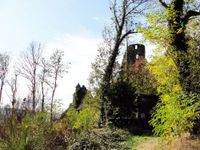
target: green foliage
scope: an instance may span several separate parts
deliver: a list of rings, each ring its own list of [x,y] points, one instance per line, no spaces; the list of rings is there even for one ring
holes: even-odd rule
[[[159,46],[165,47],[165,48],[169,46],[169,42],[171,41],[169,29],[166,22],[167,22],[167,15],[169,14],[168,11],[158,10],[152,13],[147,14],[146,17],[148,21],[148,26],[144,27],[139,27],[139,32],[143,34],[146,40],[150,41],[150,42]]]
[[[78,116],[77,121],[74,126],[75,129],[80,129],[81,131],[82,132],[91,130],[91,128],[95,127],[96,124],[96,127],[99,120],[99,114],[96,113],[96,112],[89,108],[87,108],[82,110],[81,110],[79,114],[79,118]]]
[[[95,59],[95,63],[94,61],[91,66],[92,70],[89,77],[90,89],[93,93],[98,94],[103,79],[103,76],[105,72],[106,67],[108,64],[108,60],[111,54],[112,50],[110,41],[106,41],[106,40],[100,44],[99,45],[98,51],[97,55]],[[116,77],[119,71],[120,65],[118,61],[116,61],[114,65],[112,76],[114,78]],[[108,30],[110,29],[105,28],[104,31],[105,36],[109,36],[106,34],[110,34]],[[113,38],[109,37],[108,40],[110,40]]]
[[[194,1],[183,1],[183,5],[177,1],[171,1],[168,5],[169,7],[163,10],[159,10],[151,13],[147,15],[148,23],[149,23],[147,27],[138,29],[144,34],[144,37],[152,43],[157,45],[157,48],[162,51],[160,54],[155,56],[152,61],[149,65],[149,69],[152,75],[154,75],[156,82],[157,91],[160,96],[160,100],[154,110],[150,123],[154,128],[155,134],[159,135],[164,138],[169,140],[176,136],[178,136],[185,132],[189,131],[194,127],[195,121],[199,114],[199,110],[200,106],[198,92],[200,88],[199,83],[199,53],[198,30],[194,24],[198,22],[193,21],[193,25],[180,18],[184,16],[183,7],[184,4],[188,5]],[[187,31],[187,37],[184,35]],[[189,91],[191,92],[184,92]]]
[[[18,148],[20,150],[24,150],[27,144],[26,142],[26,138],[21,138],[24,137],[24,133],[20,132],[22,130],[18,131],[17,128],[21,128],[20,127],[17,122],[16,118],[14,118],[14,117],[9,119],[4,122],[2,128],[1,126],[0,134],[1,132],[0,139],[0,149],[4,150],[11,149],[9,150],[14,150]]]
[[[64,118],[63,118],[56,123],[54,125],[54,131],[51,135],[56,138],[49,139],[53,142],[50,143],[56,143],[50,145],[55,145],[57,142],[58,146],[60,145],[66,145],[65,147],[70,149],[74,149],[76,150],[80,148],[78,147],[82,147],[80,149],[86,144],[87,146],[87,144],[93,147],[93,145],[94,147],[96,142],[91,142],[90,135],[93,131],[98,125],[100,113],[99,108],[100,107],[99,103],[99,99],[96,95],[95,97],[88,91],[83,100],[81,104],[78,108],[75,108],[72,104],[68,109]],[[56,141],[54,140],[57,139]]]
[[[109,115],[109,120],[115,125],[119,127],[124,127],[130,124],[129,120],[130,122],[132,120],[134,116],[134,112],[136,108],[135,105],[136,94],[135,93],[136,90],[135,89],[129,81],[125,81],[120,79],[118,80],[112,84],[109,90],[109,95],[110,107],[108,115]]]
[[[155,84],[156,84],[158,94],[160,94],[174,92],[180,93],[181,92],[181,88],[179,84],[179,73],[177,68],[174,62],[171,57],[170,57],[166,55],[161,55],[163,56],[155,56],[154,58],[148,65],[150,73],[153,75],[156,80]]]
[[[156,142],[157,137],[150,136],[146,135],[142,135],[138,136],[130,136],[127,141],[128,148],[129,146],[132,150],[136,150],[136,148],[138,145],[143,143],[147,141],[148,140],[155,140]]]
[[[92,96],[91,92],[89,91],[88,91],[83,101],[82,105],[82,109],[89,107],[89,108],[94,110],[95,112],[99,112],[100,108],[100,99],[98,95]]]
[[[69,147],[69,149],[76,150],[80,150],[84,149],[91,150],[95,149],[96,150],[109,150],[114,149],[127,150],[131,148],[131,146],[129,147],[127,143],[128,142],[126,142],[130,135],[127,131],[121,130],[119,129],[101,128],[99,129],[95,129],[91,130],[91,132],[82,136],[80,136],[78,137],[76,142]]]
[[[146,61],[140,70],[137,74],[133,74],[129,76],[132,87],[136,88],[135,89],[135,94],[140,95],[154,95],[158,94],[156,92],[156,84],[153,84],[157,81],[156,80],[152,74],[150,74],[148,66],[148,64]]]
[[[200,87],[200,73],[199,75],[200,69],[200,34],[200,18],[196,18],[192,20],[188,23],[188,24],[186,32],[187,34],[187,38],[190,39],[188,43],[189,48],[188,53],[187,60],[188,58],[189,66],[189,70],[190,74],[188,78],[187,79],[191,84],[189,85],[191,90],[195,92],[195,93],[199,93]]]
[[[1,149],[10,150],[43,150],[45,147],[45,139],[50,129],[50,126],[48,118],[46,113],[38,113],[34,114],[29,114],[23,119],[21,123],[18,123],[13,117],[10,123],[12,125],[6,124],[2,132],[4,133],[4,136],[1,135],[0,145]]]
[[[95,126],[97,126],[99,119],[100,112],[99,111],[99,106],[98,99],[92,96],[90,92],[87,92],[87,93],[83,101],[83,103],[79,111],[77,110],[73,107],[69,108],[66,114],[66,118],[69,125],[69,127],[73,128],[74,129],[79,131],[84,132],[88,131]]]
[[[32,115],[28,115],[23,119],[22,123],[21,128],[24,133],[27,143],[27,148],[31,149],[36,150],[44,149],[45,141],[46,137],[50,131],[50,124],[49,119],[47,113],[39,113]]]
[[[200,103],[198,100],[197,96],[193,94],[185,94],[183,93],[178,79],[179,75],[176,66],[171,58],[167,56],[161,56],[154,59],[149,67],[152,74],[156,77],[157,83],[157,90],[160,95],[160,100],[154,110],[150,123],[154,128],[154,132],[155,134],[160,136],[167,140],[170,140],[177,136],[180,136],[182,133],[190,131],[193,127],[195,122],[194,120],[199,116]]]
[[[161,96],[161,101],[163,102],[158,103],[153,114],[153,117],[150,123],[154,128],[154,130],[155,134],[165,138],[165,139],[170,140],[177,136],[179,136],[183,133],[188,132],[193,128],[195,119],[197,118],[200,112],[199,111],[200,103],[198,102],[197,101],[195,96],[193,95],[179,95],[172,93],[168,94],[165,94]]]
[[[94,63],[92,63],[91,68],[92,66],[92,70],[89,77],[89,79],[90,87],[93,92],[97,92],[99,90],[100,84],[102,81],[105,68],[108,63],[108,57],[110,56],[111,50],[106,44],[101,44],[103,45],[99,46],[98,50],[98,54],[97,55]]]
[[[70,107],[67,111],[66,116],[67,123],[69,126],[69,127],[73,128],[77,120],[78,116],[78,112],[74,107]]]
[[[193,90],[190,85],[191,85],[192,81],[190,81],[193,70],[189,70],[192,66],[196,66],[200,65],[197,62],[191,64],[192,60],[190,56],[189,55],[196,51],[194,49],[192,50],[190,46],[187,43],[193,41],[191,37],[187,38],[186,33],[188,29],[191,24],[189,22],[194,19],[193,18],[193,17],[198,15],[198,12],[195,12],[196,8],[194,6],[200,4],[196,1],[189,1],[181,0],[183,1],[176,0],[167,2],[168,7],[165,7],[163,11],[162,10],[157,13],[151,12],[150,15],[147,15],[149,25],[147,28],[141,29],[142,32],[146,38],[148,40],[155,44],[160,48],[165,50],[167,54],[171,56],[171,57],[174,61],[179,71],[179,78],[180,84],[184,91],[190,92],[194,92],[194,88]],[[195,32],[198,32],[198,29],[195,29]],[[195,39],[198,39],[197,33]],[[194,12],[194,15],[189,13]],[[189,51],[193,51],[192,53]],[[193,32],[194,34],[194,31],[190,31]],[[186,8],[188,7],[189,9]],[[195,76],[197,75],[196,73]]]

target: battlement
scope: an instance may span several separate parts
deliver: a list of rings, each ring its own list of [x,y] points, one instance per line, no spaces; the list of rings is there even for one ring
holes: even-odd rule
[[[145,46],[142,44],[131,44],[133,45],[129,45],[124,55],[122,63],[122,69],[125,71],[127,71],[127,68],[129,71],[131,67],[135,64],[137,60],[141,60],[145,59]]]
[[[132,64],[135,63],[136,59],[138,59],[139,56],[145,58],[145,46],[141,44],[131,44],[133,45],[129,45],[127,49],[127,54],[126,54],[127,56],[128,64]]]

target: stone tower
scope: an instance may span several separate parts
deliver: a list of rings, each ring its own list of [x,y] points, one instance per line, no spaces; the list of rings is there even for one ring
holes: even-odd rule
[[[122,63],[122,70],[123,72],[127,72],[132,74],[132,73],[134,74],[139,72],[141,68],[144,64],[145,56],[145,46],[141,44],[131,44],[133,45],[129,45],[127,49],[125,54],[124,55]]]

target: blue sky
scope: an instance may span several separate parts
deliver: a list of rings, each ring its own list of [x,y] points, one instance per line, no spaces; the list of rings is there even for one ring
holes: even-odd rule
[[[63,100],[63,106],[65,109],[72,100],[72,95],[75,89],[77,83],[88,85],[88,80],[92,61],[93,63],[97,52],[98,44],[102,41],[101,34],[104,26],[109,24],[111,15],[109,9],[109,0],[0,0],[0,52],[7,51],[11,54],[12,63],[16,64],[16,62],[20,57],[20,53],[26,50],[30,42],[34,41],[41,42],[44,46],[44,55],[49,55],[53,50],[57,48],[65,50],[65,58],[66,62],[71,62],[68,72],[60,82],[57,92],[57,98]],[[20,86],[19,96],[22,97],[21,93],[25,93],[27,86]],[[5,99],[6,95],[2,95]]]
[[[88,85],[88,81],[87,81],[90,71],[91,62],[94,61],[98,45],[101,40],[101,34],[104,27],[109,21],[110,17],[109,5],[109,1],[105,0],[0,0],[0,52],[8,51],[11,56],[11,64],[16,64],[20,57],[20,53],[26,50],[30,42],[34,41],[41,42],[44,46],[44,55],[49,55],[54,49],[59,48],[65,50],[65,58],[66,62],[72,62],[68,69],[69,73],[65,75],[63,79],[60,81],[57,92],[57,98],[63,100],[63,107],[66,108],[71,101],[72,103],[72,95],[75,89],[77,83]],[[23,97],[25,92],[27,89],[26,82],[22,83],[20,80],[19,97]],[[3,94],[3,101],[4,104],[8,102],[7,94]],[[12,71],[12,65],[10,69]]]
[[[108,0],[5,0],[0,0],[0,49],[3,49],[11,51],[21,50],[27,46],[31,41],[39,41],[43,43],[48,42],[52,40],[56,37],[62,37],[65,33],[72,34],[88,34],[94,37],[100,37],[105,22],[109,17]]]

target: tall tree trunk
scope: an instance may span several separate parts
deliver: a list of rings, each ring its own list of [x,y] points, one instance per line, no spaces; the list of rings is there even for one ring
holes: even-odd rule
[[[51,102],[50,115],[50,120],[52,126],[53,123],[53,110],[54,98],[57,86],[57,83],[58,73],[56,72],[54,80],[53,91],[52,90]]]
[[[32,92],[32,108],[33,114],[35,112],[36,104],[36,68],[34,68],[33,75],[34,75],[33,79]]]
[[[44,103],[45,99],[44,86],[44,75],[43,73],[41,84],[42,98],[41,111],[44,112]]]
[[[107,109],[109,109],[108,106],[109,108],[108,99],[108,94],[110,87],[110,83],[112,78],[112,74],[114,66],[116,59],[117,56],[119,52],[119,48],[120,44],[119,42],[116,42],[115,46],[111,55],[109,59],[109,62],[107,67],[106,68],[105,73],[101,87],[101,121],[102,125],[105,125],[108,119],[108,114],[107,114],[109,110]]]
[[[169,5],[162,0],[159,0],[160,4],[164,7],[170,11],[168,17],[168,23],[171,39],[172,40],[171,43],[172,49],[168,50],[168,52],[172,57],[178,68],[180,73],[180,83],[183,89],[186,93],[190,92],[190,83],[188,79],[189,75],[190,75],[189,68],[189,62],[187,57],[188,53],[188,44],[187,46],[188,39],[187,39],[185,34],[186,26],[188,23],[191,17],[200,15],[200,13],[199,11],[189,10],[187,12],[183,12],[186,10],[184,10],[185,0],[172,0],[172,1]]]
[[[136,1],[132,1],[126,0],[121,1],[121,4],[118,8],[117,3],[117,2],[118,1],[114,0],[113,6],[111,6],[111,8],[113,12],[113,19],[115,27],[114,32],[115,32],[113,49],[110,57],[109,58],[107,67],[106,67],[102,83],[100,88],[101,92],[100,96],[101,102],[101,110],[100,125],[106,125],[106,124],[108,120],[108,115],[110,104],[108,98],[108,94],[110,87],[110,85],[112,78],[113,71],[117,56],[118,56],[120,46],[125,38],[129,35],[135,33],[131,27],[127,30],[125,32],[126,23],[131,22],[130,18],[128,18],[134,14],[137,14],[137,8],[144,3],[146,2],[142,0],[137,4]],[[135,3],[136,5],[136,6],[134,5]],[[140,12],[139,10],[138,13]]]
[[[110,84],[112,77],[113,70],[116,60],[117,57],[119,53],[119,49],[120,45],[121,44],[123,40],[126,36],[123,36],[122,38],[122,32],[124,28],[125,23],[125,19],[126,11],[124,7],[124,12],[122,18],[121,24],[120,24],[118,32],[116,34],[115,41],[114,45],[113,50],[110,57],[109,58],[108,64],[105,70],[105,75],[104,73],[103,81],[101,85],[101,93],[100,97],[101,101],[101,117],[100,119],[101,125],[106,125],[108,120],[109,102],[108,97],[108,93],[110,88]]]
[[[44,88],[42,84],[42,98],[41,111],[44,112],[44,101],[45,101]]]
[[[170,17],[169,17],[168,21],[169,27],[171,33],[172,43],[171,42],[172,48],[172,57],[174,60],[179,70],[180,74],[180,82],[184,91],[187,92],[189,92],[189,82],[187,82],[187,79],[189,75],[188,68],[189,70],[189,66],[187,58],[188,45],[187,44],[188,41],[185,34],[186,24],[183,23],[183,19],[181,18],[183,15],[184,0],[174,0],[172,4],[171,3],[171,7],[173,7],[173,13],[175,13],[174,16]],[[173,53],[174,52],[176,53]]]
[[[17,86],[17,82],[18,78],[17,80],[17,74],[15,74],[14,83],[13,82],[14,85],[11,84],[10,87],[11,85],[12,95],[12,115],[14,115],[15,109],[16,100]]]
[[[1,80],[0,93],[0,102],[2,102],[2,96],[4,83],[4,79]]]

